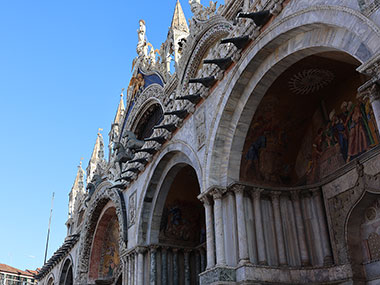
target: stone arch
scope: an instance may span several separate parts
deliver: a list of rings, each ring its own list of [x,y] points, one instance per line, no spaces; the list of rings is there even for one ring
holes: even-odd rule
[[[151,177],[144,188],[145,190],[139,203],[141,211],[139,216],[138,225],[138,244],[146,244],[150,242],[151,230],[151,225],[154,218],[153,216],[155,205],[157,201],[158,192],[167,174],[173,166],[184,164],[190,165],[194,169],[197,176],[199,185],[201,186],[200,182],[202,175],[202,171],[199,160],[194,151],[191,147],[183,142],[175,141],[169,143],[161,152],[157,160],[155,160],[148,177]]]
[[[90,205],[86,212],[86,213],[83,225],[83,230],[80,238],[79,259],[81,262],[78,264],[76,277],[77,277],[76,283],[86,283],[89,267],[92,243],[98,221],[103,210],[108,203],[112,202],[114,206],[119,226],[119,252],[121,252],[127,248],[128,237],[127,228],[126,208],[123,194],[120,190],[114,189],[109,189],[112,185],[107,181],[101,183],[91,199]]]
[[[54,285],[55,279],[54,274],[51,272],[46,280],[47,280],[47,281],[46,285]]]
[[[232,28],[231,23],[227,22],[223,17],[216,15],[209,20],[203,23],[202,22],[198,23],[200,32],[198,32],[196,37],[189,36],[190,40],[187,44],[187,50],[192,52],[187,53],[183,53],[187,55],[180,59],[180,63],[179,66],[184,68],[178,72],[179,76],[181,92],[187,89],[189,79],[195,76],[199,66],[200,66],[202,60],[206,54],[209,49],[216,44],[219,39],[226,36],[231,32]]]
[[[73,265],[71,256],[68,256],[63,263],[62,269],[61,269],[59,281],[59,285],[73,285]]]
[[[166,103],[164,91],[161,85],[157,84],[151,84],[140,94],[136,100],[136,102],[132,108],[129,114],[127,114],[126,120],[123,127],[122,134],[126,130],[134,130],[141,118],[145,112],[147,110],[154,104],[159,104],[164,111],[165,101]]]
[[[247,131],[256,109],[265,93],[277,77],[290,66],[297,61],[307,56],[324,51],[343,51],[362,63],[367,61],[376,53],[377,49],[373,43],[380,40],[379,31],[377,27],[360,13],[347,8],[327,6],[321,6],[295,12],[287,16],[267,28],[256,40],[256,44],[248,47],[245,56],[242,56],[239,69],[234,71],[221,94],[227,94],[221,98],[218,104],[219,110],[218,115],[212,123],[208,137],[214,139],[207,142],[207,147],[209,151],[205,168],[211,171],[205,174],[204,181],[207,189],[213,185],[226,186],[239,179],[241,153]],[[349,27],[341,27],[342,22],[351,23]],[[355,32],[349,30],[356,24]],[[357,34],[358,29],[362,31],[361,35]],[[375,40],[367,41],[368,37]]]

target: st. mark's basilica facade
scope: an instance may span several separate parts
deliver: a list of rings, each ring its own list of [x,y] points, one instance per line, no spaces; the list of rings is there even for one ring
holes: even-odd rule
[[[86,172],[80,166],[69,196],[68,234],[63,244],[41,269],[36,277],[40,285],[136,284],[380,284],[380,149],[379,145],[380,107],[380,0],[225,0],[224,6],[211,2],[206,7],[197,0],[190,0],[192,17],[187,23],[178,0],[166,40],[158,50],[145,40],[149,30],[142,19],[138,24],[137,56],[133,62],[133,74],[127,89],[122,94],[106,147],[100,131]],[[109,148],[109,158],[104,157],[105,147]]]

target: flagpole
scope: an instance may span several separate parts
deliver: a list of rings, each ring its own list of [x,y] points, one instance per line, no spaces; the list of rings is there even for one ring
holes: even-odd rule
[[[46,247],[45,251],[44,264],[46,263],[46,262],[48,247],[50,233],[50,229],[52,214],[53,209],[54,195],[55,194],[53,191],[52,199],[50,215],[49,220],[47,236]]]

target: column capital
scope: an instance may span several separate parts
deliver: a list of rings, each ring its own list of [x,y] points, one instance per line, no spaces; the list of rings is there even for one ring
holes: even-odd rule
[[[244,193],[246,186],[244,185],[239,184],[235,184],[230,188],[233,192],[238,193],[244,194]]]
[[[159,247],[158,245],[151,245],[150,244],[149,249],[151,252],[156,252]]]
[[[279,201],[281,193],[280,191],[270,191],[269,193],[273,204],[278,205],[279,205]]]
[[[259,199],[261,194],[264,190],[265,189],[259,188],[254,188],[252,192],[252,197],[255,199]]]
[[[136,247],[136,251],[138,254],[142,254],[146,252],[147,251],[147,247],[145,246],[138,246]]]
[[[171,249],[173,253],[178,253],[179,249],[180,248],[173,248]]]
[[[313,188],[315,189],[311,189],[311,193],[313,197],[317,197],[321,195],[321,191],[323,191],[319,188]]]
[[[212,202],[208,194],[206,193],[201,193],[197,198],[205,205],[211,205]]]
[[[299,191],[295,190],[297,191],[292,191],[290,192],[291,200],[294,201],[298,201],[300,200]]]
[[[221,199],[223,195],[226,191],[225,189],[219,188],[214,188],[212,189],[210,194],[213,196],[214,200],[219,199]]]

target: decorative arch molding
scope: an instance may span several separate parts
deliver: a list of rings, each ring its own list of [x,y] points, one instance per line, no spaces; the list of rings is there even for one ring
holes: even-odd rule
[[[380,8],[380,1],[378,0],[358,0],[358,3],[361,10],[364,14],[369,15],[370,15],[379,8]]]
[[[205,164],[205,169],[209,169],[209,173],[205,173],[205,181],[206,189],[216,185],[225,187],[239,179],[241,154],[247,132],[256,109],[265,93],[277,77],[292,64],[305,57],[322,51],[342,51],[352,56],[361,63],[368,61],[377,51],[376,42],[380,41],[379,29],[362,14],[347,8],[327,6],[318,6],[289,15],[270,26],[257,38],[255,44],[250,45],[238,64],[240,68],[234,70],[224,90],[219,93],[224,94],[218,102],[218,112],[212,123],[208,137],[215,139],[207,141],[208,154]],[[340,27],[341,23],[351,23],[346,27]]]
[[[137,240],[138,244],[149,244],[151,235],[152,225],[157,217],[154,216],[154,210],[158,201],[159,192],[169,171],[175,166],[188,165],[194,169],[198,178],[198,182],[201,188],[202,169],[200,162],[194,150],[188,145],[180,141],[171,142],[163,149],[158,158],[151,167],[151,171],[147,177],[151,177],[151,179],[147,181],[142,195],[138,204],[141,210],[138,221],[138,236]]]
[[[139,95],[136,101],[129,114],[127,114],[126,121],[123,128],[122,133],[127,130],[132,130],[137,124],[147,109],[151,106],[156,103],[160,104],[163,110],[165,110],[164,107],[168,100],[164,100],[168,97],[165,96],[164,89],[158,84],[151,84]]]
[[[217,41],[223,37],[228,35],[232,30],[232,24],[222,17],[223,16],[216,15],[215,16],[201,24],[195,32],[196,36],[192,33],[188,38],[189,42],[188,42],[186,50],[192,52],[184,53],[187,55],[180,59],[179,67],[185,66],[179,70],[178,75],[179,73],[180,83],[178,85],[180,89],[179,92],[184,92],[187,88],[189,79],[195,76],[200,65],[202,60],[210,48],[215,45]]]
[[[46,280],[46,285],[54,285],[55,283],[55,277],[53,272],[50,272],[50,273],[46,279],[47,281]],[[49,281],[53,280],[52,281],[52,282]]]
[[[120,190],[108,188],[113,185],[108,182],[104,182],[99,185],[98,190],[94,193],[89,206],[86,212],[82,233],[80,238],[79,257],[79,263],[77,267],[76,284],[86,284],[88,270],[89,270],[90,257],[91,253],[91,246],[93,241],[93,237],[97,226],[98,221],[101,216],[103,210],[108,202],[112,202],[115,207],[117,217],[119,224],[119,252],[121,253],[126,250],[128,241],[127,222],[125,201],[123,193]]]
[[[67,278],[71,276],[72,282],[73,282],[73,278],[74,274],[73,269],[73,264],[71,255],[69,253],[69,256],[65,258],[65,259],[60,270],[60,276],[58,281],[59,283],[59,285],[66,285],[67,283]],[[70,271],[71,269],[71,273]]]

